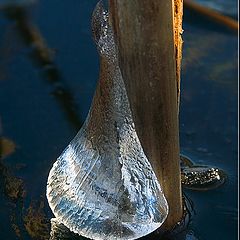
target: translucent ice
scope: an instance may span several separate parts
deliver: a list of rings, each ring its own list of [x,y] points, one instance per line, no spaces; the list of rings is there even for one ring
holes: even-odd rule
[[[99,3],[94,11],[92,23],[94,36],[101,60],[100,75],[99,82],[88,117],[82,128],[54,164],[49,175],[47,189],[47,196],[51,209],[58,220],[74,232],[92,239],[135,239],[148,234],[162,225],[168,215],[168,205],[159,183],[147,158],[144,153],[135,130],[124,84],[118,63],[113,34],[108,22],[108,14]]]

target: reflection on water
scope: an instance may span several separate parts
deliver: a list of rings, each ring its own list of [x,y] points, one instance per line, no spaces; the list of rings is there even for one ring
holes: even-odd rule
[[[78,109],[76,105],[72,94],[63,79],[57,67],[54,63],[54,51],[48,48],[47,44],[44,39],[39,30],[32,22],[29,16],[27,10],[23,6],[19,5],[14,5],[6,5],[3,9],[4,14],[7,18],[15,23],[15,26],[19,35],[23,41],[30,50],[29,56],[35,65],[39,67],[42,71],[52,88],[52,94],[58,102],[61,108],[65,114],[72,126],[77,130],[81,127],[82,123],[82,119],[78,116]]]
[[[30,51],[29,56],[34,65],[38,67],[44,75],[52,89],[51,93],[55,98],[66,115],[68,121],[76,130],[80,128],[82,124],[77,112],[77,107],[72,96],[72,94],[64,82],[59,71],[55,65],[53,60],[54,58],[52,50],[49,49],[37,26],[33,25],[27,11],[23,4],[28,2],[18,1],[16,5],[11,2],[11,4],[3,4],[1,1],[0,9],[4,14],[6,18],[10,21],[9,26],[13,22],[19,37]],[[0,168],[1,182],[5,196],[9,199],[8,201],[11,205],[10,210],[11,226],[16,235],[19,239],[26,239],[26,232],[34,239],[49,239],[49,221],[46,217],[44,211],[44,203],[41,199],[39,208],[35,205],[30,204],[28,208],[24,211],[24,203],[26,195],[25,184],[23,180],[13,175],[13,171],[3,161],[8,155],[12,154],[15,149],[15,144],[6,138],[2,137],[0,139]]]

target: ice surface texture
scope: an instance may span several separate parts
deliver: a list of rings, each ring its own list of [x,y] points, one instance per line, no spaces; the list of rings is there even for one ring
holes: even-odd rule
[[[118,63],[115,45],[112,30],[108,22],[108,15],[100,2],[94,11],[92,23],[94,36],[101,59],[100,77],[91,108],[86,121],[78,133],[54,164],[49,175],[47,187],[47,197],[51,208],[57,219],[74,232],[92,239],[135,239],[148,234],[162,225],[168,215],[168,205],[159,183],[147,158],[144,153],[135,129],[124,84]]]

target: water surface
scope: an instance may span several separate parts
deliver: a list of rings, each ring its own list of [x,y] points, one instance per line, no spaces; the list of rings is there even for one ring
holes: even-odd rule
[[[93,41],[90,27],[91,15],[97,1],[91,0],[71,1],[71,2],[52,0],[41,0],[32,4],[6,5],[6,1],[0,1],[0,126],[1,142],[0,179],[0,229],[1,239],[48,239],[52,214],[48,206],[45,195],[47,177],[52,164],[80,128],[87,115],[98,78],[99,60]],[[185,190],[186,195],[192,200],[194,208],[193,216],[185,239],[218,240],[237,239],[237,134],[237,35],[224,27],[185,10],[184,17],[184,45],[181,89],[180,130],[181,152],[190,157],[195,163],[216,166],[224,169],[228,176],[227,182],[220,188],[205,192]]]

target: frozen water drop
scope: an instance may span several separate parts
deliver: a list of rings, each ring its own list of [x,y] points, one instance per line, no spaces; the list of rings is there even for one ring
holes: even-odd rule
[[[49,174],[47,189],[47,197],[51,208],[58,221],[62,223],[72,231],[79,234],[92,239],[135,239],[148,234],[162,225],[168,215],[168,205],[159,183],[147,158],[144,153],[135,129],[124,84],[118,62],[112,30],[108,22],[108,14],[99,2],[93,15],[93,32],[101,60],[100,77],[91,108],[86,121],[78,133],[54,164]]]

